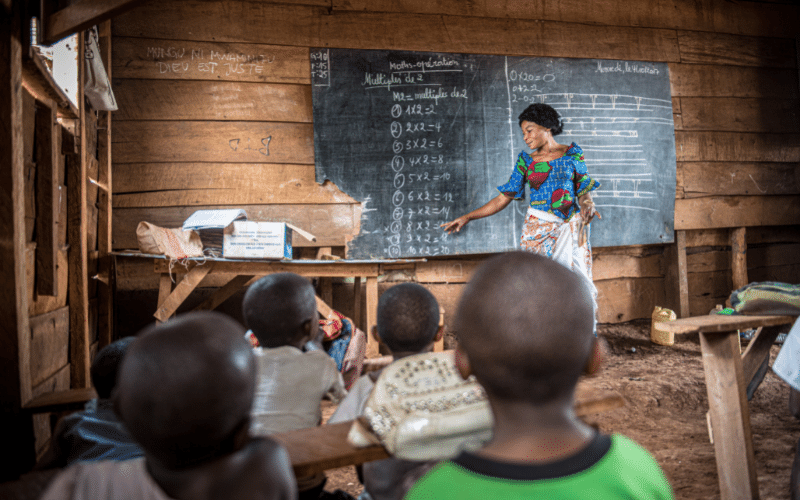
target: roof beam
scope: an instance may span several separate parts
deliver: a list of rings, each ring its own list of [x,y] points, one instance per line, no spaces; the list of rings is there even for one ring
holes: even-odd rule
[[[43,21],[42,43],[49,45],[63,38],[91,27],[125,12],[144,2],[144,0],[78,0],[70,5],[47,16]]]

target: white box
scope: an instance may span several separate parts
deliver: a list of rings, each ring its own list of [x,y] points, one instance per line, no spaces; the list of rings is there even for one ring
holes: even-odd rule
[[[224,230],[223,243],[223,258],[255,258],[278,259],[292,259],[292,229],[284,223],[280,222],[235,221]]]

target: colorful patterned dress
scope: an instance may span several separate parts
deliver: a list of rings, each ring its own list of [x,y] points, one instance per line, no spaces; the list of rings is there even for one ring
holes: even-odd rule
[[[527,152],[521,152],[508,182],[497,188],[501,193],[513,199],[525,199],[525,185],[530,185],[530,204],[522,232],[520,243],[522,249],[549,257],[577,271],[587,279],[594,297],[597,293],[592,281],[591,267],[592,263],[588,231],[583,245],[578,246],[580,225],[578,198],[600,186],[598,182],[588,175],[582,149],[573,142],[563,156],[549,161],[535,162]]]

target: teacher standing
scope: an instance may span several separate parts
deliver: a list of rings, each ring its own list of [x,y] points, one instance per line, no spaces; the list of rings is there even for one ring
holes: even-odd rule
[[[500,194],[481,207],[441,226],[449,233],[458,232],[472,220],[494,215],[508,206],[511,201],[525,198],[525,184],[530,185],[530,203],[522,230],[520,244],[522,249],[550,257],[575,271],[586,279],[595,299],[597,292],[592,281],[592,259],[588,234],[589,224],[595,215],[601,218],[596,209],[590,193],[601,185],[588,175],[582,149],[574,142],[570,145],[559,144],[554,137],[561,133],[563,128],[561,119],[557,111],[547,104],[537,103],[529,106],[518,117],[524,141],[532,152],[520,152],[509,181],[498,188]]]

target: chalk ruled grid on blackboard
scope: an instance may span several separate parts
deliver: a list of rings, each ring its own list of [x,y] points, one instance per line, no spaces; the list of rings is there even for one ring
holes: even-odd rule
[[[317,182],[328,179],[363,204],[360,233],[349,245],[349,255],[356,258],[410,257],[484,253],[516,249],[527,203],[520,201],[491,218],[473,221],[458,234],[446,235],[438,226],[486,202],[497,194],[496,187],[507,182],[520,151],[525,149],[516,116],[532,102],[546,102],[561,113],[565,129],[557,141],[581,145],[591,175],[603,185],[592,194],[604,218],[592,225],[592,244],[599,247],[672,242],[675,180],[675,146],[668,68],[662,63],[576,59],[553,59],[413,52],[311,49],[311,65]]]

